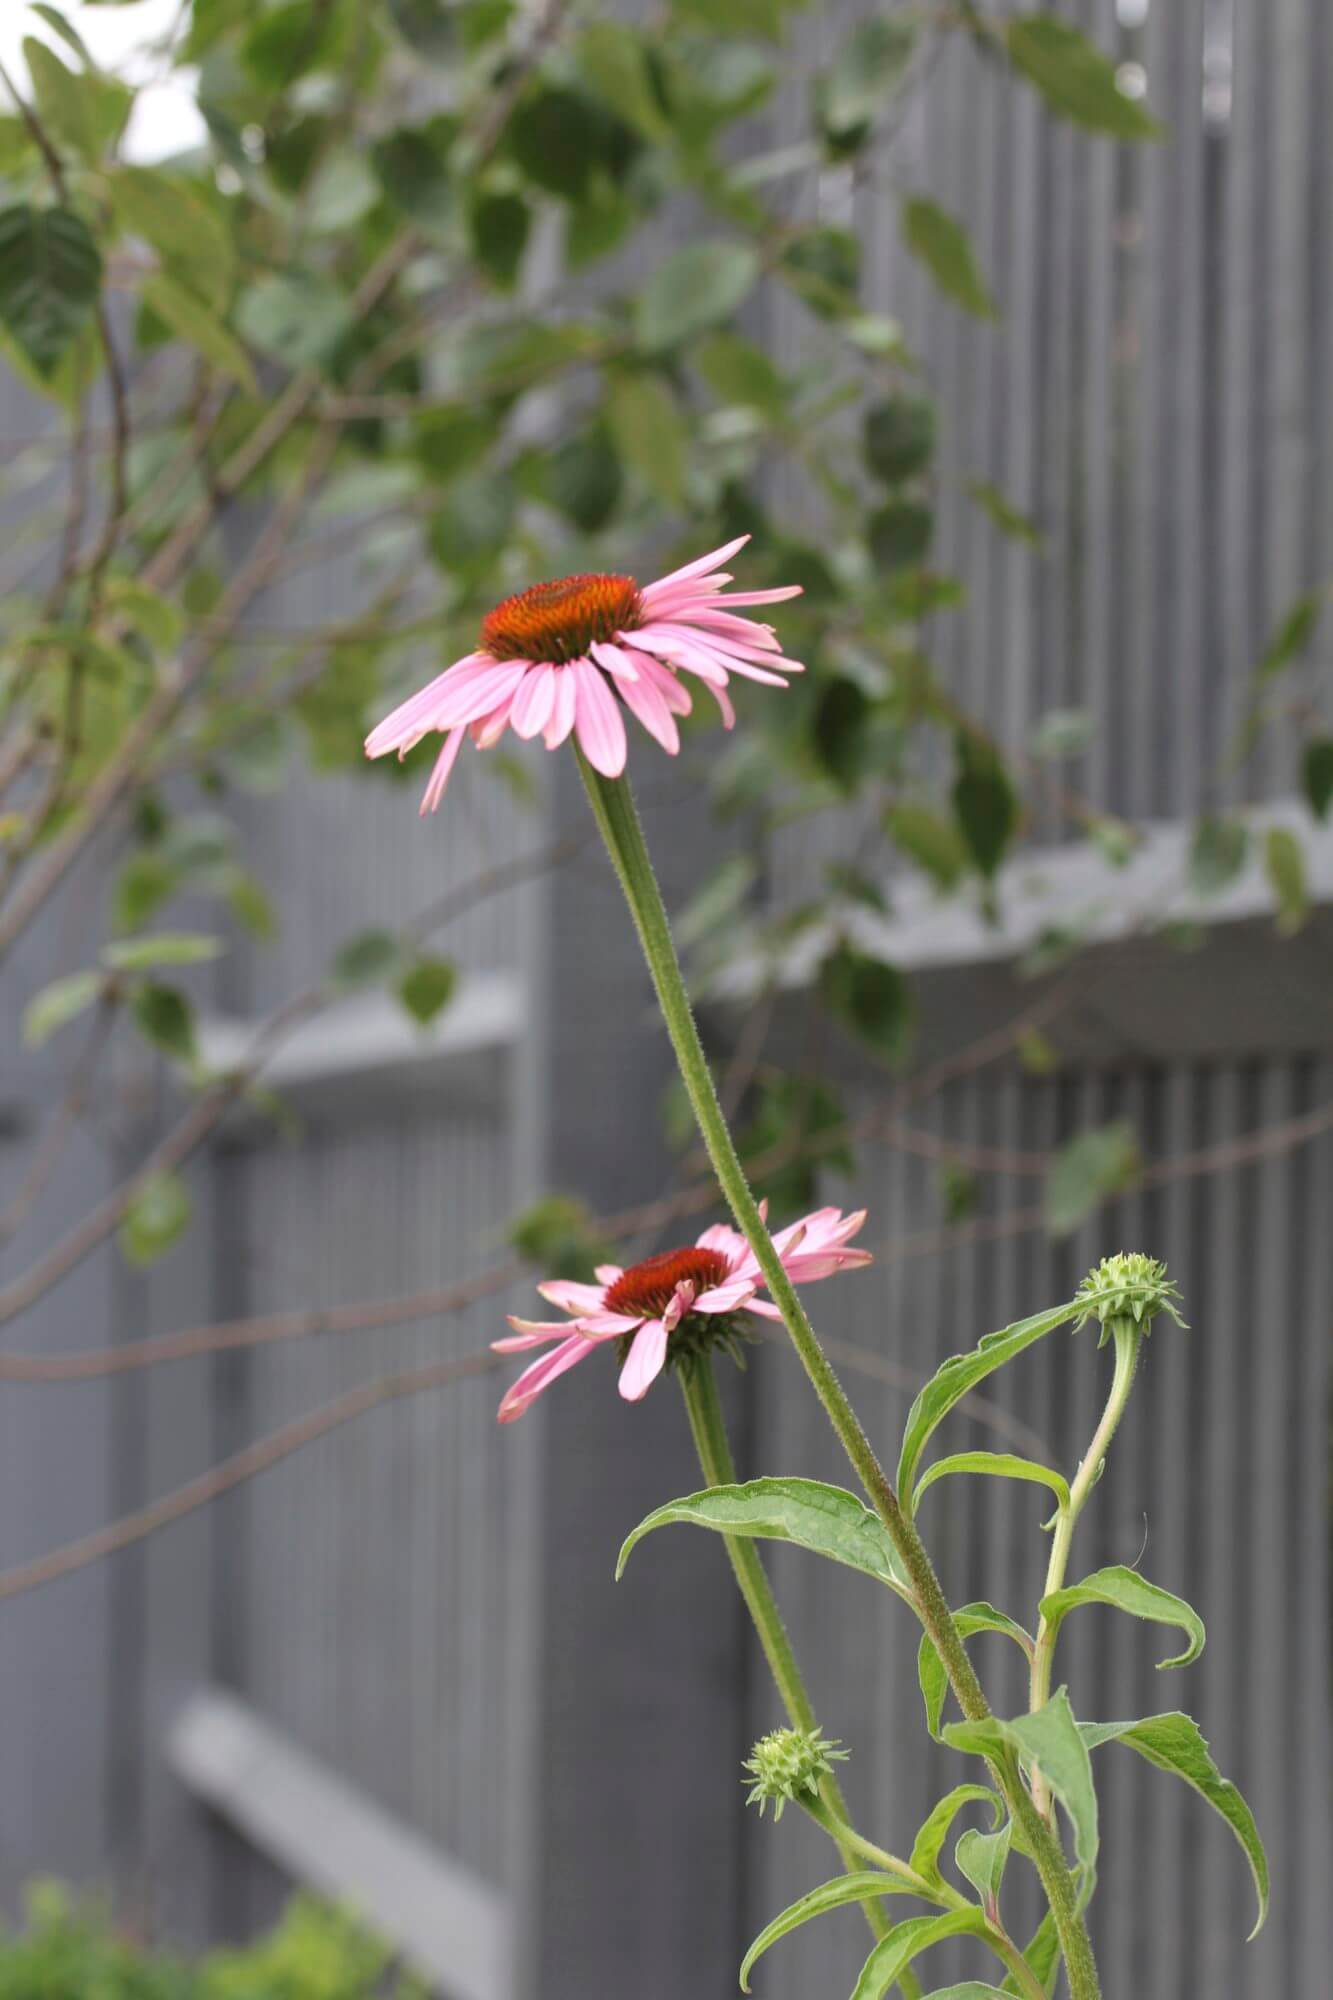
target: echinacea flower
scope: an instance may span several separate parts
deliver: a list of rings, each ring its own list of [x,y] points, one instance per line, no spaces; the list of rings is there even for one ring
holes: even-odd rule
[[[736,1333],[727,1317],[740,1311],[779,1320],[777,1305],[756,1295],[765,1280],[746,1238],[724,1224],[704,1231],[694,1246],[663,1252],[627,1268],[611,1265],[598,1266],[595,1284],[553,1279],[538,1286],[539,1293],[569,1317],[559,1322],[535,1322],[510,1315],[515,1334],[491,1343],[497,1352],[522,1352],[548,1345],[551,1351],[527,1368],[503,1397],[498,1413],[501,1423],[515,1420],[553,1382],[608,1341],[624,1344],[619,1389],[625,1400],[639,1401],[671,1358],[695,1353]],[[871,1263],[870,1252],[846,1247],[865,1221],[865,1210],[847,1214],[828,1206],[789,1226],[772,1240],[788,1276],[798,1284]]]
[[[381,722],[365,741],[372,759],[395,751],[401,760],[426,734],[443,733],[444,741],[423,798],[422,813],[437,808],[466,733],[481,749],[493,746],[510,726],[521,739],[539,736],[554,750],[573,732],[590,764],[606,777],[620,776],[628,754],[622,704],[670,755],[680,749],[676,716],[690,713],[693,699],[678,677],[684,672],[699,677],[717,702],[727,729],[735,722],[726,684],[732,674],[784,688],[784,674],[802,671],[802,663],[785,658],[773,627],[739,615],[735,609],[779,602],[800,595],[800,585],[726,594],[731,575],[718,568],[750,540],[744,535],[641,589],[631,576],[589,573],[537,584],[500,602],[483,620],[478,649],[458,660]]]

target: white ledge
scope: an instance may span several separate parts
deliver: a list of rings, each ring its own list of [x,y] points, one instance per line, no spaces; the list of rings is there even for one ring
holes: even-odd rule
[[[520,1040],[526,1024],[524,989],[517,974],[493,973],[462,978],[454,997],[435,1021],[423,1027],[413,1021],[391,994],[375,993],[351,997],[294,1030],[263,1068],[262,1083],[297,1102],[317,1101],[332,1094],[437,1092],[460,1101],[493,1103],[504,1090],[508,1055]],[[202,1059],[209,1068],[225,1072],[244,1063],[260,1023],[216,1015],[201,1022],[198,1035]]]
[[[320,1894],[350,1907],[436,1991],[455,2000],[507,2000],[510,1990],[510,1912],[507,1899],[490,1884],[445,1855],[332,1770],[325,1767],[234,1697],[218,1689],[206,1689],[192,1696],[168,1733],[167,1756],[173,1771],[196,1796],[214,1808],[287,1874]]]

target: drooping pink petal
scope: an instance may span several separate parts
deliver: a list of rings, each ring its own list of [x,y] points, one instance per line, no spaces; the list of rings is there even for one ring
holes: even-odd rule
[[[626,734],[619,709],[598,669],[590,661],[578,660],[571,663],[568,671],[574,676],[576,695],[575,727],[579,742],[590,763],[602,776],[617,778],[624,770],[627,754]]]
[[[619,688],[624,703],[660,745],[670,754],[677,755],[680,745],[679,733],[674,716],[663,694],[650,676],[644,674],[633,683],[623,682]],[[648,656],[640,654],[638,659],[646,660]]]
[[[710,694],[718,705],[725,730],[734,729],[736,719],[734,706],[725,689],[705,682]]]
[[[555,1279],[539,1283],[536,1288],[540,1296],[561,1309],[572,1314],[599,1312],[604,1309],[605,1295],[604,1287],[571,1280]]]
[[[551,715],[544,733],[544,740],[548,750],[553,750],[566,740],[574,726],[576,710],[576,685],[571,667],[562,664],[554,670],[555,686]]]
[[[638,669],[631,656],[620,646],[607,641],[593,641],[589,649],[592,659],[614,678],[627,683],[637,681]]]
[[[639,649],[679,666],[716,685],[726,685],[727,670],[709,649],[692,635],[678,633],[676,629],[652,625],[644,627],[635,635]]]
[[[752,1281],[745,1279],[732,1279],[727,1283],[701,1294],[694,1302],[692,1310],[706,1314],[722,1314],[733,1310],[752,1296],[755,1288]]]
[[[434,766],[419,809],[421,815],[435,811],[440,803],[466,733],[465,727],[458,727],[448,734]]]
[[[512,1422],[524,1413],[534,1400],[560,1376],[596,1351],[596,1344],[574,1334],[523,1372],[504,1395],[497,1413],[499,1423]]]
[[[643,1314],[628,1315],[609,1311],[579,1317],[578,1328],[586,1337],[601,1339],[621,1337],[636,1330],[643,1322]]]
[[[641,679],[649,681],[660,692],[670,711],[676,715],[687,715],[692,711],[693,699],[689,690],[666,664],[645,653],[638,653],[636,657],[640,664]]]
[[[784,1259],[784,1267],[793,1283],[808,1282],[833,1275],[842,1270],[863,1267],[873,1262],[871,1253],[858,1250],[822,1251],[808,1255],[798,1254],[790,1259]]]
[[[532,665],[513,698],[510,719],[516,734],[523,740],[528,740],[542,732],[549,721],[555,696],[556,670],[552,664]]]
[[[645,1322],[635,1337],[619,1377],[619,1393],[626,1401],[640,1401],[664,1367],[668,1341],[668,1330],[661,1320]]]
[[[778,1322],[783,1318],[780,1310],[772,1301],[753,1295],[745,1303],[743,1309],[748,1312]]]
[[[429,727],[443,730],[471,722],[489,714],[512,694],[524,676],[527,663],[520,661],[495,664],[488,670],[482,670],[444,692]]]
[[[568,1321],[553,1323],[530,1321],[514,1315],[507,1315],[509,1324],[518,1330],[514,1336],[506,1336],[489,1343],[495,1352],[520,1352],[568,1338],[572,1327]]]
[[[421,737],[437,727],[434,717],[449,689],[466,684],[495,665],[488,655],[474,653],[459,660],[396,708],[371,731],[365,742],[365,753],[372,758],[413,747]]]
[[[483,750],[493,747],[501,738],[509,726],[513,698],[506,698],[493,710],[485,716],[477,719],[469,726],[476,747]]]

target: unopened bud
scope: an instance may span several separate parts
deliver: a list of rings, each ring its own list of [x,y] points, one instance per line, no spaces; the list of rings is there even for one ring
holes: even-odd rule
[[[812,1799],[822,1778],[830,1773],[833,1761],[845,1760],[849,1753],[839,1748],[836,1740],[822,1739],[816,1730],[804,1731],[788,1728],[771,1731],[755,1744],[751,1757],[742,1765],[752,1781],[746,1804],[757,1805],[761,1814],[770,1799],[775,1805],[775,1819],[780,1819],[786,1803]]]

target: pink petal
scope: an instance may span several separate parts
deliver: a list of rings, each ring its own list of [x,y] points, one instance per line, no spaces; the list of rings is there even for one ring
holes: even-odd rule
[[[579,1314],[602,1311],[604,1304],[604,1290],[603,1286],[558,1279],[539,1283],[536,1288],[540,1296],[568,1313]]]
[[[365,753],[373,759],[394,750],[403,753],[438,725],[435,716],[446,696],[461,686],[466,686],[493,668],[496,663],[488,654],[472,654],[460,659],[394,710],[371,731],[365,742]]]
[[[778,1307],[770,1301],[753,1295],[744,1305],[744,1310],[767,1319],[778,1321],[782,1320],[782,1315]]]
[[[873,1261],[870,1253],[861,1251],[822,1251],[808,1255],[799,1255],[789,1260],[784,1259],[784,1267],[793,1283],[804,1283],[831,1276],[842,1270],[868,1265]]]
[[[448,734],[434,766],[419,810],[421,815],[435,811],[441,802],[446,786],[466,733],[465,728],[459,727]]]
[[[606,1312],[582,1316],[578,1322],[579,1330],[588,1337],[601,1339],[621,1336],[635,1331],[643,1322],[643,1314],[629,1315]]]
[[[745,1279],[735,1279],[703,1293],[694,1301],[693,1310],[700,1313],[711,1314],[725,1313],[736,1308],[752,1296],[755,1288],[753,1283]]]
[[[718,1251],[727,1258],[732,1267],[750,1254],[746,1239],[736,1230],[725,1224],[717,1224],[704,1231],[697,1239],[697,1247]]]
[[[509,1423],[522,1415],[534,1400],[560,1376],[596,1350],[596,1344],[574,1335],[523,1372],[502,1398],[497,1415],[499,1423]]]
[[[678,754],[680,746],[679,734],[674,717],[663,693],[650,677],[646,676],[633,682],[622,682],[620,692],[625,704],[647,730],[670,755]],[[647,660],[648,656],[640,654],[638,660]]]
[[[605,1264],[595,1267],[595,1273],[597,1279],[608,1287],[617,1281],[623,1274],[623,1267],[611,1264]]]
[[[638,670],[630,655],[619,646],[606,641],[593,641],[589,650],[593,659],[616,679],[631,683],[638,679]]]
[[[663,1316],[663,1323],[668,1333],[674,1331],[682,1319],[692,1310],[697,1290],[691,1279],[678,1282],[674,1289],[672,1297]]]
[[[635,655],[641,666],[641,679],[648,680],[658,689],[671,712],[677,715],[687,715],[692,711],[693,701],[689,689],[680,682],[671,668],[646,653],[639,653]]]
[[[519,1331],[513,1336],[506,1336],[489,1343],[495,1352],[519,1352],[568,1338],[572,1329],[569,1322],[548,1323],[531,1321],[509,1314],[508,1321]]]
[[[667,1329],[661,1320],[645,1322],[636,1336],[619,1377],[619,1393],[625,1400],[640,1401],[664,1367],[668,1341]]]
[[[528,740],[542,732],[549,721],[555,696],[556,670],[550,663],[535,666],[528,672],[513,698],[510,720],[516,734],[523,740]]]
[[[627,742],[621,713],[599,670],[588,661],[577,660],[567,669],[575,678],[576,700],[576,731],[580,745],[592,766],[605,777],[618,777],[624,771],[627,754]]]
[[[554,669],[555,686],[551,716],[544,733],[546,748],[553,750],[565,741],[574,725],[576,710],[576,685],[571,667],[566,664]]]
[[[735,710],[730,698],[725,689],[706,682],[709,692],[716,702],[721,713],[724,726],[728,731],[735,726]]]
[[[474,721],[470,726],[473,739],[479,749],[491,748],[502,737],[509,725],[513,701],[507,697],[489,714]]]
[[[720,606],[756,606],[790,600],[803,594],[803,586],[794,585],[744,592],[715,593],[701,601],[705,607]]]
[[[675,585],[706,573],[716,565],[725,562],[747,544],[751,537],[746,534],[658,579],[648,586],[642,594],[646,600],[651,593],[660,593],[668,586]]]
[[[717,685],[724,685],[727,677],[726,669],[710,650],[694,636],[681,632],[680,628],[650,625],[643,628],[635,635],[639,648],[684,668]]]

